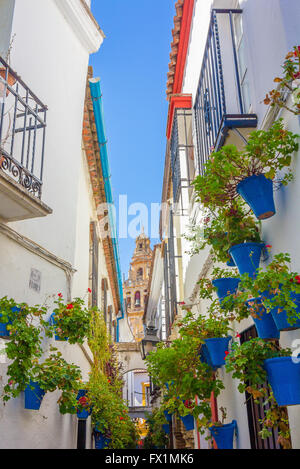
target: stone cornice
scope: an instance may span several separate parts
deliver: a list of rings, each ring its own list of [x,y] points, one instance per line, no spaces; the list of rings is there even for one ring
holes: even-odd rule
[[[78,38],[89,53],[89,54],[97,52],[102,43],[105,36],[96,21],[85,2],[81,0],[53,0]]]

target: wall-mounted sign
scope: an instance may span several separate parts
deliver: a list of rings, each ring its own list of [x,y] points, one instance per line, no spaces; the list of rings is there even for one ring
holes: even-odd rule
[[[35,292],[40,293],[41,285],[41,272],[36,269],[32,268],[31,271],[29,284],[29,288],[35,291]]]

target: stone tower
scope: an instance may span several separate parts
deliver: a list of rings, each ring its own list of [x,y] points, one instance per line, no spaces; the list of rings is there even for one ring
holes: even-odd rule
[[[152,259],[152,250],[150,246],[150,239],[145,234],[143,229],[141,233],[136,239],[136,245],[130,266],[129,277],[123,284],[123,288],[126,301],[128,318],[131,329],[136,341],[140,341],[144,337],[143,318],[148,291],[148,283]]]

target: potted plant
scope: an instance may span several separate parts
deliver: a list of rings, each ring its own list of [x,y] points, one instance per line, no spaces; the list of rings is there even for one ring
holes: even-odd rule
[[[217,449],[221,450],[226,449],[233,449],[234,434],[238,435],[237,434],[237,423],[235,419],[231,423],[225,424],[226,416],[227,418],[227,413],[225,408],[221,407],[220,410],[222,414],[222,421],[215,422],[211,425],[210,429],[211,435],[214,439],[217,446]]]
[[[202,223],[189,226],[189,234],[184,236],[191,244],[190,256],[198,253],[207,246],[211,247],[211,252],[213,261],[227,263],[228,266],[234,267],[235,265],[229,251],[232,246],[243,244],[249,242],[261,244],[260,229],[260,224],[253,217],[243,201],[237,199],[232,201],[228,207],[221,207],[216,211],[205,210]]]
[[[13,319],[16,313],[17,313],[21,310],[20,309],[17,304],[13,299],[9,299],[6,297],[0,299],[0,337],[5,338],[9,338],[10,334],[10,333],[9,329],[12,324]]]
[[[32,410],[39,410],[44,396],[46,393],[44,389],[42,389],[38,383],[31,380],[25,390],[25,409]]]
[[[86,389],[82,389],[78,391],[77,398],[78,403],[77,410],[77,418],[80,419],[86,420],[90,415],[91,414],[91,410],[89,401],[88,396],[88,392]]]
[[[236,272],[230,270],[222,269],[215,267],[212,273],[212,284],[215,289],[220,302],[221,307],[224,300],[227,296],[234,294],[237,292],[239,286],[240,280]]]
[[[266,270],[259,269],[258,273],[255,279],[251,279],[246,275],[241,277],[241,281],[240,286],[242,290],[247,290],[252,297],[260,297],[263,305],[267,312],[271,314],[278,330],[288,330],[300,328],[300,275],[296,272],[292,272],[290,266],[291,259],[289,254],[285,253],[281,253],[274,256],[274,258],[267,267]]]
[[[254,298],[247,300],[246,305],[249,309],[252,318],[255,324],[256,329],[259,337],[263,339],[279,339],[280,333],[276,326],[275,322],[271,314],[267,313],[266,309],[263,304],[261,297],[257,297],[259,298]]]
[[[55,340],[68,340],[71,345],[76,343],[83,344],[84,340],[88,337],[91,319],[91,310],[85,307],[85,299],[80,298],[76,298],[71,302],[64,302],[62,294],[58,293],[58,298],[53,302],[57,305],[50,319],[50,323],[55,334]]]
[[[286,169],[286,173],[279,182],[285,186],[292,178],[292,172],[290,168],[292,155],[298,148],[298,136],[284,129],[282,120],[277,120],[268,131],[259,130],[252,132],[244,149],[240,151],[233,145],[223,146],[219,152],[213,152],[205,167],[205,174],[197,177],[193,183],[197,194],[203,205],[213,210],[219,207],[230,206],[233,200],[240,195],[250,207],[259,221],[275,215],[275,209],[273,195],[273,181],[278,171]]]
[[[207,317],[200,315],[195,319],[194,315],[190,312],[187,313],[184,319],[180,322],[181,328],[179,332],[183,336],[197,336],[205,346],[209,354],[211,366],[214,368],[222,367],[226,363],[224,358],[228,351],[229,343],[232,338],[229,334],[230,327],[229,326],[229,318],[222,317],[222,314],[216,314],[216,306],[214,302],[210,308],[210,310],[215,310],[215,314],[211,314]]]
[[[263,427],[260,434],[264,438],[269,436],[268,428],[278,428],[280,438],[285,447],[288,447],[289,437],[286,425],[286,419],[281,412],[278,412],[278,406],[294,405],[300,403],[300,363],[291,356],[291,349],[281,349],[277,343],[278,342],[266,341],[257,338],[244,342],[241,346],[236,342],[232,344],[232,350],[226,359],[226,372],[232,372],[232,377],[239,380],[238,390],[242,393],[246,391],[251,395],[255,401],[266,402],[266,415],[268,412],[268,417],[273,416],[273,421],[270,423],[270,418],[262,419]],[[270,386],[271,393],[268,392],[267,386]]]
[[[282,67],[283,69],[283,77],[275,77],[274,82],[278,84],[277,89],[274,89],[267,94],[264,103],[273,107],[277,106],[283,108],[296,115],[300,115],[300,81],[299,83],[300,75],[300,46],[294,46],[293,50],[286,55],[284,63]],[[292,96],[292,107],[289,106],[287,102],[287,96],[291,94]]]

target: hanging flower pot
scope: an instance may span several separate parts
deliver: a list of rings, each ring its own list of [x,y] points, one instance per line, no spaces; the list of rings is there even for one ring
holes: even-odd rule
[[[263,243],[248,242],[232,246],[229,251],[239,271],[240,275],[243,275],[244,273],[248,273],[250,277],[254,278],[256,276],[256,272],[259,267],[262,251],[264,247]]]
[[[288,322],[288,314],[282,308],[276,307],[271,309],[270,313],[272,316],[278,330],[281,331],[286,331],[298,329],[300,328],[300,318],[296,318],[296,322],[292,325]],[[290,291],[290,298],[297,306],[294,312],[300,314],[300,295]],[[275,296],[267,291],[261,295],[270,299]]]
[[[226,351],[228,354],[228,348],[231,337],[229,336],[227,337],[219,338],[215,338],[205,339],[205,343],[207,347],[211,361],[212,366],[217,368],[221,367],[226,364],[225,363],[225,359]]]
[[[229,261],[227,261],[226,265],[229,267],[236,267],[234,260],[233,261],[231,254],[230,257]]]
[[[300,363],[296,357],[275,357],[264,361],[264,366],[268,376],[268,380],[272,388],[276,400],[279,406],[297,405],[300,404]]]
[[[162,426],[163,430],[165,433],[165,434],[169,435],[170,433],[170,428],[169,424],[163,424]]]
[[[183,423],[186,430],[189,431],[194,429],[194,419],[193,415],[190,414],[183,417],[181,415],[180,418]]]
[[[258,175],[253,175],[247,178],[246,178],[237,185],[237,191],[250,207],[254,213],[256,217],[260,220],[266,219],[272,217],[276,212],[274,203],[273,190],[273,181],[267,178],[262,174]]]
[[[55,314],[54,312],[50,317],[49,323],[51,324],[49,325],[55,326],[56,324],[56,322],[54,318]],[[67,341],[68,339],[67,337],[63,338],[61,338],[56,332],[55,336],[55,340],[58,341]]]
[[[12,320],[11,320],[6,323],[0,323],[0,337],[3,338],[9,338],[10,334],[8,328],[7,330],[7,326],[11,325],[12,324]],[[10,309],[13,313],[21,311],[20,310],[20,308],[14,307]],[[0,312],[0,317],[2,317],[2,315]]]
[[[219,278],[221,279],[216,279],[212,281],[213,286],[218,289],[217,290],[217,294],[220,301],[221,307],[223,299],[232,294],[235,294],[238,288],[239,282],[240,284],[240,279],[236,278]]]
[[[86,396],[88,392],[87,390],[79,390],[77,397],[77,400],[81,405],[83,408],[85,405],[85,401],[87,406],[88,404]],[[85,409],[81,410],[83,411],[77,410],[77,418],[79,419],[86,420],[89,416],[91,413],[90,409],[89,408]]]
[[[200,359],[202,363],[206,363],[208,365],[216,371],[217,367],[213,366],[211,358],[207,347],[206,344],[202,344],[200,352]]]
[[[265,308],[262,303],[261,297],[249,300],[245,303],[250,310],[252,318],[255,324],[256,329],[259,337],[263,339],[279,339],[280,333],[276,326],[275,322],[271,314],[267,312]]]
[[[236,420],[233,420],[230,424],[226,424],[221,426],[213,426],[210,428],[211,434],[215,441],[218,449],[233,449],[234,432],[237,432],[237,424]]]
[[[171,414],[167,411],[165,409],[164,414],[166,419],[168,423],[172,422],[172,414]]]
[[[25,392],[25,409],[34,410],[39,410],[41,405],[42,400],[45,394],[45,391],[40,387],[38,383],[31,381],[30,380],[30,384],[26,387]]]
[[[111,439],[106,437],[105,435],[99,432],[95,431],[94,433],[95,445],[95,449],[100,450],[107,448],[110,443]]]

